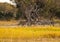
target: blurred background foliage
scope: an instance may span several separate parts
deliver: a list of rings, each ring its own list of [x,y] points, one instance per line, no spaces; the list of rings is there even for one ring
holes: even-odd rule
[[[56,19],[60,19],[60,0],[15,0],[16,4],[16,7],[7,3],[0,3],[0,20],[15,20],[13,19],[17,20],[21,20],[19,19],[26,20],[29,24],[29,22],[34,21],[40,21],[42,19],[47,19],[51,20]],[[12,1],[13,0],[11,0],[11,1]]]

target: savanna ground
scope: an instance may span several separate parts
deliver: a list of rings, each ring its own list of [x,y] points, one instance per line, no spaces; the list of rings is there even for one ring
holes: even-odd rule
[[[13,26],[15,25],[9,26],[14,22],[14,24],[17,24],[17,22],[15,21],[11,22],[13,21],[8,22],[10,21],[4,21],[6,22],[2,21],[2,23],[0,20],[0,26],[1,24],[0,29],[0,42],[60,42],[60,26],[55,25],[55,26],[50,25],[46,25],[32,26]],[[7,27],[6,24],[9,24]],[[3,26],[2,27],[2,25],[3,25]]]

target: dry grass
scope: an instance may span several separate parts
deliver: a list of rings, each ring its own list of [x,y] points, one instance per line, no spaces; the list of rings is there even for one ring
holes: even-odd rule
[[[34,26],[36,27],[33,26],[29,27],[25,26],[27,27],[23,26],[25,27],[17,26],[13,27],[12,25],[12,27],[8,26],[4,26],[3,28],[1,25],[0,30],[0,38],[32,38],[45,37],[54,37],[52,36],[56,37],[60,37],[60,33],[59,35],[60,31],[60,27],[56,27],[50,26],[52,27],[47,27],[45,26],[46,27],[42,27],[36,26],[38,27]]]
[[[0,21],[0,26],[12,25],[16,25],[18,22],[14,20],[12,21]]]
[[[60,38],[53,38],[55,39],[51,38],[40,38],[36,39],[0,39],[0,42],[60,42]]]
[[[46,26],[42,27],[44,26],[29,26],[31,27],[23,26],[24,27],[20,26],[0,26],[0,42],[60,42],[60,33],[59,35],[60,31],[60,27]]]
[[[60,33],[59,35],[60,31],[60,26],[56,27],[58,26],[53,26],[43,25],[45,26],[41,25],[37,26],[38,25],[34,26],[0,26],[0,42],[60,42]],[[15,21],[4,21],[6,22],[2,21],[2,23],[0,20],[0,25],[7,25],[5,24],[12,25],[17,24],[17,22]]]

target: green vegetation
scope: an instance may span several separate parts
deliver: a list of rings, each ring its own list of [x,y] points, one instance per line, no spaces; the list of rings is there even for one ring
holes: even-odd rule
[[[36,21],[42,21],[40,20],[46,21],[43,19],[46,19],[53,22],[55,21],[52,19],[60,19],[60,5],[59,7],[60,3],[59,5],[58,2],[60,0],[15,0],[16,4],[16,7],[13,6],[6,3],[2,4],[0,2],[0,21],[1,19],[4,20],[12,20],[10,19],[14,20],[12,19],[18,20],[23,19],[21,20],[26,20],[27,24],[30,25],[32,25],[30,24],[34,22],[34,24],[38,22]],[[19,22],[19,24],[20,24],[20,23]]]

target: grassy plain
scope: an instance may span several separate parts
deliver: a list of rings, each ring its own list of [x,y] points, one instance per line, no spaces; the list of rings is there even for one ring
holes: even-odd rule
[[[47,26],[42,27],[44,26],[30,26],[32,27],[24,26],[20,27],[22,26],[1,26],[0,29],[0,38],[32,38],[45,37],[60,37],[60,33],[59,35],[60,31],[60,27]]]
[[[60,27],[50,26],[0,26],[0,42],[60,42]]]

